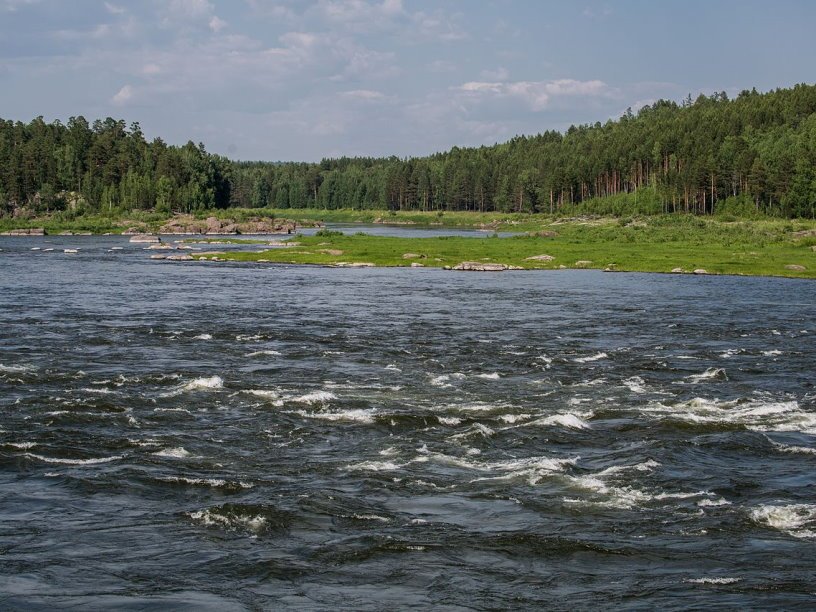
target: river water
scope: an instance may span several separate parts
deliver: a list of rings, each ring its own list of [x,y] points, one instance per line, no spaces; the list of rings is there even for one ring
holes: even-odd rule
[[[113,237],[0,238],[0,608],[263,609],[505,608],[804,607],[816,603],[816,389],[816,283],[788,279],[612,274],[590,271],[461,273],[432,269],[334,269],[300,266],[152,261],[141,247]]]

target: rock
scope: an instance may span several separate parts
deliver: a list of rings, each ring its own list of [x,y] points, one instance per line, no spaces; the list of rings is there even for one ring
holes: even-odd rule
[[[525,260],[530,261],[552,261],[555,259],[554,256],[549,255],[545,254],[541,254],[541,255],[532,256],[525,259]]]
[[[790,264],[785,266],[785,269],[793,271],[806,271],[807,269],[806,267],[801,265],[795,264]]]
[[[194,258],[190,255],[186,254],[183,254],[179,255],[169,255],[165,257],[167,260],[178,261],[192,261],[193,259]]]
[[[410,253],[404,253],[402,256],[403,259],[409,259],[426,258],[427,256],[423,254],[412,253],[408,252]]]
[[[351,268],[370,268],[375,267],[375,264],[366,262],[339,262],[333,265],[336,267]]]
[[[700,268],[693,270],[693,274],[705,275],[709,273],[704,269]]]
[[[150,254],[150,259],[159,260],[163,260],[167,258],[167,256],[166,255],[158,254],[152,254],[151,256]]]
[[[410,266],[410,267],[415,268],[421,268],[425,267],[424,264],[423,264],[416,262],[412,262]]]
[[[567,269],[567,267],[566,266],[562,264],[563,265],[559,265],[559,269]]]
[[[550,238],[554,238],[558,236],[557,232],[550,230],[539,230],[541,231],[529,232],[527,236],[533,237]]]
[[[163,243],[156,244],[152,244],[145,249],[149,250],[172,250],[177,248],[169,244]]]
[[[816,237],[816,229],[810,229],[808,230],[804,230],[791,233],[794,238],[799,238]]]
[[[684,269],[680,267],[676,267],[671,270],[671,273],[679,274],[680,273],[684,273]]]
[[[816,245],[812,245],[814,246],[811,246],[811,250],[814,252],[816,252]]]
[[[579,268],[584,268],[590,266],[593,262],[590,260],[579,260],[575,262],[575,266]]]
[[[333,256],[339,256],[345,253],[341,250],[337,249],[322,249],[317,252]]]
[[[158,236],[149,234],[136,234],[130,238],[129,242],[134,243],[159,243],[162,241]]]
[[[44,228],[23,228],[19,229],[15,229],[4,232],[0,235],[13,236],[44,236],[46,233]]]
[[[485,263],[481,262],[465,261],[453,266],[452,270],[463,271],[479,271],[496,272],[511,269],[511,267],[505,264],[497,263]]]

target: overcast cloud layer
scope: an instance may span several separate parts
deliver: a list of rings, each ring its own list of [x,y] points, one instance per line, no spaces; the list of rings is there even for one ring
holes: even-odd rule
[[[340,155],[422,155],[456,146],[491,144],[522,133],[529,134],[614,117],[662,97],[680,100],[688,93],[736,92],[753,87],[763,90],[816,80],[816,40],[811,31],[816,19],[816,3],[808,1],[562,2],[495,0],[472,1],[350,0],[177,0],[132,2],[121,0],[0,0],[0,118],[27,121],[40,114],[49,121],[81,114],[90,119],[109,116],[140,122],[148,138],[159,136],[173,144],[202,140],[209,150],[241,159],[311,160]]]

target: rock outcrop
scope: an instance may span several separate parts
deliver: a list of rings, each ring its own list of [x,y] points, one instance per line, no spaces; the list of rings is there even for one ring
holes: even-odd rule
[[[44,228],[25,228],[21,229],[15,229],[0,233],[0,235],[9,236],[42,236],[46,235]]]
[[[497,271],[514,270],[522,269],[521,267],[498,263],[491,263],[468,261],[464,261],[452,267],[451,270],[464,271],[497,272]]]
[[[205,219],[197,219],[191,215],[177,215],[162,226],[159,230],[159,234],[169,234],[180,235],[189,234],[222,235],[248,234],[253,235],[282,234],[294,234],[298,226],[298,222],[257,217],[241,222],[237,222],[231,219],[220,219],[211,216]],[[313,226],[318,227],[321,223],[315,222]]]

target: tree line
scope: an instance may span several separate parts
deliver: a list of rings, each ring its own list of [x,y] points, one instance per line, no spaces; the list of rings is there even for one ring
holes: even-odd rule
[[[236,162],[207,152],[203,145],[169,146],[160,139],[147,142],[139,125],[109,118],[89,124],[83,117],[73,117],[65,124],[36,118],[28,124],[0,120],[0,210],[7,214],[24,207],[39,213],[66,208],[92,212],[142,210],[185,212],[227,207],[266,208],[377,209],[443,211],[559,212],[580,211],[623,214],[673,212],[708,214],[725,211],[795,217],[816,217],[816,86],[799,85],[762,94],[748,89],[731,100],[724,92],[676,102],[661,100],[607,122],[573,126],[565,132],[549,131],[533,136],[518,136],[505,143],[475,148],[457,148],[425,157],[347,158],[325,159],[318,163]]]

